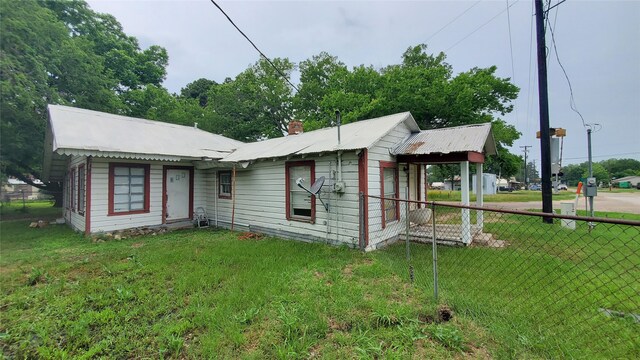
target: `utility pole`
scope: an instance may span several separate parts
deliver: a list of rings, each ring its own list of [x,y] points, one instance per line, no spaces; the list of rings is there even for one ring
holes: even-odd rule
[[[591,135],[595,126],[597,132],[600,128],[600,124],[586,124],[587,129],[588,151],[588,175],[586,186],[582,189],[584,189],[584,193],[588,200],[590,217],[594,217],[594,197],[597,196],[597,180],[593,177],[592,158],[592,148]],[[590,222],[590,228],[593,226]]]
[[[542,213],[553,213],[552,197],[551,174],[550,137],[549,120],[548,97],[547,71],[546,64],[546,46],[544,20],[544,10],[542,0],[535,0],[536,31],[537,37],[537,52],[539,95],[540,123],[541,164],[542,200]],[[553,223],[553,218],[549,217],[543,217],[543,223]]]
[[[533,147],[531,146],[526,145],[524,146],[520,146],[520,148],[523,148],[524,154],[524,178],[525,190],[529,189],[528,188],[528,178],[527,174],[528,170],[527,156],[528,152],[528,148]]]

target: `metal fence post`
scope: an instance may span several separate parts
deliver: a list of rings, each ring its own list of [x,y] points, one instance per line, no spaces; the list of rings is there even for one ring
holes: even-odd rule
[[[359,195],[359,247],[361,251],[365,251],[365,223],[364,218],[365,220],[364,192],[360,192]]]
[[[438,280],[437,253],[436,230],[436,207],[435,203],[432,203],[432,215],[431,213],[432,221],[432,249],[433,261],[432,259],[433,267],[434,294],[434,298],[436,305],[438,302]]]
[[[410,261],[410,254],[409,233],[410,229],[409,214],[409,207],[410,205],[408,200],[409,198],[409,189],[410,188],[406,187],[405,192],[405,231],[406,253],[406,257],[407,261]]]

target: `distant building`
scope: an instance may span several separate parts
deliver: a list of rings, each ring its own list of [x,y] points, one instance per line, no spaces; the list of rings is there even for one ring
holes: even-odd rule
[[[7,183],[2,185],[2,201],[7,201],[22,200],[24,195],[24,199],[29,200],[33,200],[37,199],[41,196],[40,191],[37,187],[33,186],[15,178],[8,178]],[[35,179],[34,183],[38,184],[42,184],[42,181]]]
[[[635,175],[633,176],[628,176],[613,180],[612,179],[612,184],[615,186],[619,186],[621,183],[628,182],[630,183],[631,187],[636,187],[637,185],[640,181],[640,176]]]

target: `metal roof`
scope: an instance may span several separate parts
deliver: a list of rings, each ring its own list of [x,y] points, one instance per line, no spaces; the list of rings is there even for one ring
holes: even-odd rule
[[[50,126],[52,133],[52,151],[59,155],[86,155],[151,160],[178,160],[182,158],[197,158],[220,159],[244,143],[219,135],[210,133],[197,128],[106,113],[58,105],[48,105]]]
[[[401,123],[404,122],[412,132],[418,132],[419,128],[409,111],[392,115],[366,120],[358,121],[341,126],[341,141],[339,146],[338,144],[336,127],[327,128],[257,142],[244,144],[235,151],[222,159],[223,162],[241,162],[262,159],[283,157],[293,155],[318,154],[317,153],[353,150],[368,148],[372,146]]]
[[[392,150],[392,155],[413,155],[444,154],[458,152],[477,152],[492,155],[496,154],[496,145],[491,130],[491,123],[486,123],[429,130],[424,130],[412,135],[404,142]]]

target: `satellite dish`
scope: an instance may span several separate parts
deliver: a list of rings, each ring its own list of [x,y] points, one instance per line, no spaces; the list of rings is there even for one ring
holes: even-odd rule
[[[323,175],[316,180],[309,190],[313,195],[317,195],[320,191],[325,182],[325,178]]]
[[[312,195],[317,197],[321,202],[325,208],[326,211],[328,211],[328,204],[324,203],[325,202],[321,199],[319,194],[325,181],[325,177],[321,176],[313,183],[310,189],[305,188],[303,184],[304,183],[304,179],[299,177],[296,181],[297,186],[301,188],[306,191]]]

